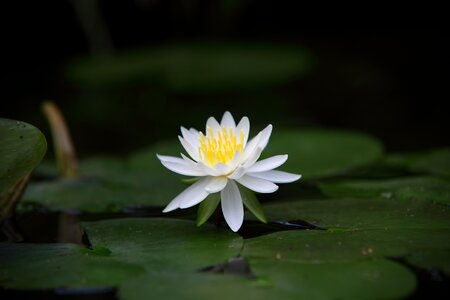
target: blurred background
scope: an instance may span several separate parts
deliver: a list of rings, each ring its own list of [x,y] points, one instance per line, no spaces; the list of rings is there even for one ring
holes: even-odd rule
[[[247,115],[252,122],[253,134],[269,122],[276,127],[335,127],[353,129],[373,134],[383,140],[388,151],[412,151],[448,145],[448,113],[443,103],[448,100],[447,78],[448,48],[443,30],[439,28],[391,28],[315,27],[303,20],[304,11],[300,2],[232,0],[212,1],[189,1],[137,0],[133,1],[57,0],[26,3],[17,2],[5,11],[13,20],[2,37],[6,72],[2,82],[3,93],[0,116],[29,122],[39,127],[49,137],[49,128],[41,112],[40,102],[51,99],[59,106],[65,115],[80,156],[102,153],[125,154],[159,140],[177,137],[180,125],[202,129],[209,115],[218,118],[228,109],[238,118]]]

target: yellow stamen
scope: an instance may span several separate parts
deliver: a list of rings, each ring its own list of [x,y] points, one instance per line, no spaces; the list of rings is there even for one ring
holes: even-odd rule
[[[200,159],[209,165],[213,166],[218,163],[228,164],[232,160],[236,151],[242,152],[244,147],[243,143],[245,135],[243,129],[239,133],[239,142],[236,135],[232,128],[228,128],[223,127],[215,132],[210,127],[209,126],[206,131],[208,133],[206,137],[201,131],[199,139],[200,144],[198,150]]]

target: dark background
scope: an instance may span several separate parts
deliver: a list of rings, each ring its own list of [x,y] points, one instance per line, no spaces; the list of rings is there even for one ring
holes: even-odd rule
[[[448,99],[448,49],[444,32],[439,28],[392,28],[314,27],[315,23],[305,21],[301,3],[287,5],[281,1],[113,1],[67,0],[18,3],[3,12],[12,17],[3,36],[5,77],[2,81],[3,93],[0,116],[29,122],[39,127],[48,135],[49,129],[40,110],[41,101],[50,99],[56,102],[65,114],[77,148],[82,156],[99,153],[124,154],[161,139],[175,137],[180,125],[202,128],[210,114],[220,118],[224,110],[230,110],[236,117],[249,116],[255,131],[272,122],[276,128],[286,126],[308,127],[312,126],[348,128],[370,133],[383,140],[388,151],[412,151],[448,145],[448,125],[449,113],[444,104]],[[137,86],[96,90],[87,90],[68,78],[67,69],[82,57],[100,57],[106,53],[114,55],[133,49],[149,49],[170,43],[188,42],[193,43],[204,41],[226,43],[257,43],[261,45],[295,45],[306,49],[314,61],[312,70],[298,78],[271,87],[261,86],[256,88],[199,92],[184,92],[160,89],[155,83],[149,88],[141,83]]]

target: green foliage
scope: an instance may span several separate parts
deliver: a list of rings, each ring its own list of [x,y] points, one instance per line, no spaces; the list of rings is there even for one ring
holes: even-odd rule
[[[38,165],[46,152],[47,146],[45,137],[37,128],[29,124],[19,121],[4,119],[0,119],[0,198],[4,196],[9,190],[14,185],[24,177]]]

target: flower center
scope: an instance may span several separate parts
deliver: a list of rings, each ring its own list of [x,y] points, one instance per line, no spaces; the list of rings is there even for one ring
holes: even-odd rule
[[[213,166],[218,163],[227,164],[233,157],[236,151],[243,152],[244,131],[242,129],[239,133],[239,139],[233,129],[229,128],[221,127],[221,129],[214,133],[212,129],[208,127],[206,136],[200,132],[200,139],[199,137],[200,144],[198,149],[199,153],[200,159],[211,166]]]

